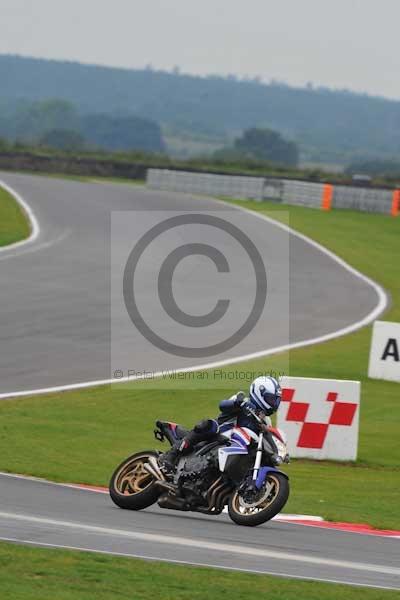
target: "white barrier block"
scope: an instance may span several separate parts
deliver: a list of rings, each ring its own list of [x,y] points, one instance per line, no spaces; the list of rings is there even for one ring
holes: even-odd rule
[[[152,169],[148,169],[147,174],[147,182],[150,188],[155,189],[165,189],[165,190],[218,196],[219,195],[236,197],[237,198],[254,198],[259,200],[263,199],[264,178],[258,177],[250,177],[223,175],[206,173],[198,173]]]
[[[291,456],[309,458],[321,460],[325,459],[338,460],[353,460],[357,458],[359,424],[360,382],[355,381],[318,379],[291,377],[283,377],[281,381],[283,392],[283,396],[277,419],[278,427],[283,429],[287,433],[289,452]]]
[[[375,321],[374,325],[370,353],[369,368],[368,375],[371,378],[400,382],[400,323],[387,322],[381,321]]]

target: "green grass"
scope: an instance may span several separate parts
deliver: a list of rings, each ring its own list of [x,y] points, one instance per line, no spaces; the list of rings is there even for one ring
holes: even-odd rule
[[[30,232],[30,228],[28,220],[24,212],[16,201],[4,188],[0,187],[0,246],[5,246],[24,239],[28,237]]]
[[[62,173],[58,173],[40,172],[32,170],[22,170],[24,171],[13,170],[13,173],[18,173],[27,175],[34,175],[40,177],[46,177],[54,179],[61,179],[69,181],[73,181],[83,183],[116,183],[134,185],[145,185],[145,180],[139,179],[130,179],[121,177],[84,175],[78,175]]]
[[[400,264],[396,257],[398,253],[400,242],[400,219],[381,214],[374,214],[345,210],[334,210],[327,212],[301,207],[251,201],[236,201],[232,200],[231,203],[253,210],[289,224],[292,228],[301,232],[320,243],[334,252],[353,266],[379,283],[392,293],[393,304],[386,316],[394,320],[400,320]]]
[[[228,591],[237,600],[260,597],[278,600],[379,600],[397,599],[400,594],[396,591],[373,589],[326,583],[306,581],[204,568],[176,565],[73,551],[36,548],[0,543],[1,596],[14,600],[62,600],[113,600],[117,599],[152,600],[157,597],[166,600],[204,600],[223,597]]]
[[[214,415],[219,400],[230,392],[244,387],[243,381],[233,381],[228,389],[215,385],[188,385],[183,382],[163,383],[158,386],[144,382],[114,387],[109,386],[0,402],[0,469],[42,476],[61,481],[74,481],[105,485],[113,468],[124,456],[136,450],[155,445],[152,435],[153,422],[158,418],[168,418],[189,425],[205,415]],[[370,326],[351,335],[322,344],[292,351],[234,367],[261,370],[289,371],[290,375],[330,378],[359,379],[362,383],[359,460],[354,464],[302,461],[295,461],[288,467],[292,488],[286,511],[321,515],[332,520],[366,522],[379,527],[400,529],[400,521],[397,510],[400,499],[400,449],[399,445],[400,387],[397,383],[369,380],[366,375],[371,332]],[[400,220],[385,216],[339,211],[329,213],[298,207],[283,207],[289,211],[291,226],[326,245],[356,267],[382,284],[391,292],[392,305],[385,318],[400,321],[400,272],[397,260]],[[272,205],[268,205],[268,212],[277,218],[286,218]],[[243,203],[248,207],[265,210],[265,204]]]
[[[122,458],[135,450],[157,446],[152,435],[153,424],[156,418],[167,418],[189,424],[207,414],[213,415],[218,401],[227,390],[193,390],[189,391],[148,389],[140,394],[141,383],[136,392],[131,388],[124,392],[112,391],[109,386],[58,394],[50,394],[38,399],[34,398],[0,402],[0,468],[11,472],[28,473],[58,481],[80,482],[106,485],[113,469]],[[286,469],[291,479],[292,493],[285,511],[322,515],[333,520],[363,522],[386,528],[399,528],[398,507],[400,483],[400,471],[397,465],[379,467],[372,462],[367,466],[362,463],[353,466],[305,461],[295,461]]]
[[[59,173],[42,173],[32,172],[33,174],[57,179],[61,179],[75,181],[83,183],[113,183],[133,185],[145,185],[145,180],[137,179],[131,179],[119,177],[103,176],[94,176],[72,175],[65,174]]]
[[[87,178],[88,181],[94,183],[98,182],[99,183],[114,183],[130,185],[135,185],[142,186],[146,184],[146,181],[141,179],[131,179],[119,177],[108,177],[106,176],[102,177],[103,176],[94,177],[92,176]]]

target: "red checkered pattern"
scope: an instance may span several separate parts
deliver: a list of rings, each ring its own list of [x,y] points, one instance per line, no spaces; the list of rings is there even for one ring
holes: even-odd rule
[[[337,401],[338,394],[334,392],[327,393],[326,401],[332,403],[332,409],[327,423],[319,423],[307,421],[307,415],[310,405],[309,403],[294,401],[295,389],[291,388],[284,388],[282,391],[282,401],[289,402],[289,407],[286,418],[287,421],[299,422],[303,423],[297,443],[297,447],[306,448],[322,449],[330,426],[332,425],[351,426],[357,410],[357,404]]]

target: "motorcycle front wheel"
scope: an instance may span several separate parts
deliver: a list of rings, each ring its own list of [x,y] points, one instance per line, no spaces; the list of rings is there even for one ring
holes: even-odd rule
[[[157,501],[161,492],[159,487],[155,483],[154,478],[144,470],[143,465],[147,462],[150,456],[157,458],[158,454],[154,451],[149,450],[140,452],[132,455],[125,459],[115,470],[111,478],[109,486],[109,491],[111,498],[115,504],[121,508],[131,510],[140,510],[149,507]]]
[[[236,524],[246,526],[256,526],[266,522],[272,518],[282,510],[288,499],[289,493],[289,481],[282,473],[271,473],[267,478],[263,487],[252,503],[245,502],[238,492],[234,492],[230,498],[228,508],[229,516]]]

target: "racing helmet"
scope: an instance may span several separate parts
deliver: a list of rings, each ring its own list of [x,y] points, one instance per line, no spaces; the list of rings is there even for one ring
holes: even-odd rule
[[[269,416],[276,412],[280,404],[282,396],[282,390],[278,380],[271,376],[259,376],[251,383],[249,393],[249,400],[257,412],[258,411],[262,411],[268,416]]]

